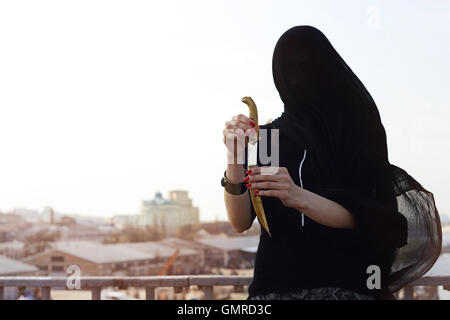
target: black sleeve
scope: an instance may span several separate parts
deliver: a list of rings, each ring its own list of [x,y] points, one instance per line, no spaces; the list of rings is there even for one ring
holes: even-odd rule
[[[352,213],[355,219],[358,233],[363,237],[372,248],[378,252],[383,252],[404,246],[407,240],[407,222],[404,216],[392,207],[388,207],[379,202],[374,196],[368,196],[360,193],[355,190],[351,190],[331,188],[321,188],[318,192],[319,195],[338,203],[344,207]]]
[[[386,158],[365,146],[360,149],[354,148],[350,154],[344,160],[339,162],[339,174],[333,185],[322,185],[317,192],[322,196],[340,204],[353,214],[357,226],[356,230],[369,245],[371,250],[378,252],[392,251],[405,245],[407,241],[408,224],[404,216],[398,211],[397,200],[394,190],[393,173],[391,166]]]

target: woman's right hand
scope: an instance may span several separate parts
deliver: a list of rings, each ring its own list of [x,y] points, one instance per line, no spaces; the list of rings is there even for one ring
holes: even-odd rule
[[[245,180],[244,165],[244,154],[247,141],[247,136],[256,125],[255,121],[241,114],[233,116],[231,120],[226,122],[223,132],[223,141],[227,148],[227,168],[225,174],[226,178],[233,183],[241,183]],[[251,205],[249,196],[247,191],[239,195],[233,195],[224,190],[224,195],[225,205],[230,223],[237,232],[242,232],[250,227],[253,221],[251,213]]]
[[[227,147],[228,161],[229,164],[237,164],[238,160],[245,148],[247,144],[247,137],[249,132],[248,129],[253,129],[256,125],[255,121],[244,115],[241,114],[233,116],[231,120],[225,123],[225,128],[223,131],[223,141],[226,147]]]

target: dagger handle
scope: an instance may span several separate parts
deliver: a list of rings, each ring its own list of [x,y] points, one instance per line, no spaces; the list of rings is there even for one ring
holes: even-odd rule
[[[247,104],[249,111],[249,118],[251,118],[255,123],[256,124],[254,129],[255,129],[257,134],[259,134],[258,119],[258,113],[256,105],[251,97],[247,96],[245,97],[243,97],[241,101],[246,104]]]

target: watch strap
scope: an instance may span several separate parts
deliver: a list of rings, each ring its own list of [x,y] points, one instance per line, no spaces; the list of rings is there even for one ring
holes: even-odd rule
[[[246,183],[245,181],[238,183],[234,183],[227,179],[226,175],[226,171],[225,171],[221,181],[221,185],[224,187],[227,192],[233,195],[238,195],[242,194],[247,190]]]

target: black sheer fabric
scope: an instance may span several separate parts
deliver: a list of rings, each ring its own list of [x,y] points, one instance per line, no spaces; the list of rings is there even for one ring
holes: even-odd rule
[[[439,215],[434,200],[433,194],[425,189],[414,179],[402,169],[392,165],[394,176],[393,184],[398,206],[398,210],[407,218],[408,224],[408,244],[397,250],[394,263],[391,270],[389,288],[391,292],[395,292],[410,282],[420,277],[430,269],[439,256],[441,251],[442,235]]]
[[[364,86],[320,31],[310,26],[297,26],[284,33],[277,43],[273,58],[273,72],[275,84],[284,104],[284,113],[267,127],[277,128],[302,148],[307,149],[315,164],[314,175],[318,181],[318,186],[314,192],[339,203],[351,211],[355,218],[359,231],[364,235],[371,261],[379,261],[388,280],[384,285],[385,291],[394,292],[424,274],[434,263],[439,256],[441,245],[441,230],[439,217],[432,194],[426,190],[403,170],[390,164],[388,158],[386,135],[376,104]]]

